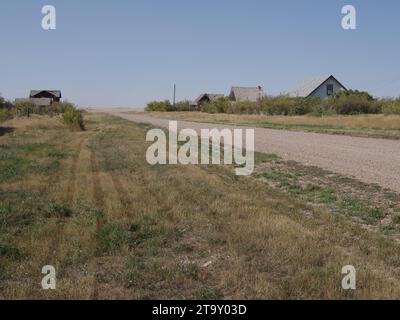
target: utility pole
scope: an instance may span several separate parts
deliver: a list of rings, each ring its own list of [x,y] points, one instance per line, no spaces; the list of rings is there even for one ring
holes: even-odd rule
[[[175,110],[176,104],[176,84],[174,84],[174,89],[173,102],[173,106]]]

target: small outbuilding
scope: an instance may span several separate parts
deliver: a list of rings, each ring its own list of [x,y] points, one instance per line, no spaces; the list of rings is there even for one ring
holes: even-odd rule
[[[30,98],[26,99],[16,99],[15,101],[16,103],[21,102],[29,102],[35,105],[35,106],[42,107],[46,107],[51,105],[52,104],[52,100],[49,98]]]
[[[192,107],[194,107],[200,109],[203,104],[213,102],[225,96],[222,94],[218,94],[202,93],[194,102],[193,100]]]
[[[325,99],[333,95],[337,92],[341,90],[347,91],[346,87],[345,87],[332,75],[328,76],[324,76],[316,78],[312,78],[304,80],[296,89],[289,93],[289,97],[300,97],[304,98],[313,97],[317,97],[321,99]]]
[[[58,102],[61,100],[62,96],[61,91],[59,90],[31,90],[30,95],[30,99],[50,99],[51,103],[49,104],[52,104],[54,102]]]
[[[256,102],[264,98],[265,94],[262,87],[258,86],[259,87],[232,87],[232,88],[229,95],[229,100],[236,102],[245,101]]]

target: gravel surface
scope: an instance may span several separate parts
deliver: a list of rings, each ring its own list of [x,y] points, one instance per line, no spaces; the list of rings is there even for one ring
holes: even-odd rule
[[[375,183],[385,188],[400,192],[400,140],[394,140],[345,136],[269,129],[255,128],[255,147],[256,151],[275,154],[286,160],[293,160],[309,166],[316,166],[336,173],[355,178],[366,183]],[[132,113],[128,114],[117,110],[106,110],[109,113],[137,123],[148,123],[157,127],[168,128],[168,120]],[[198,132],[202,129],[245,128],[236,126],[199,123],[179,121],[179,129],[190,128]]]

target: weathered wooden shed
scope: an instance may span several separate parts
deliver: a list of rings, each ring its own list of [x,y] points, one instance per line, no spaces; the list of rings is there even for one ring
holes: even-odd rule
[[[229,97],[230,100],[236,102],[245,101],[256,102],[260,100],[265,97],[265,93],[262,88],[263,87],[260,86],[256,87],[232,87]]]
[[[33,99],[41,99],[45,98],[46,99],[50,99],[51,103],[55,102],[59,102],[62,97],[61,91],[59,90],[31,90],[30,94],[30,98]]]

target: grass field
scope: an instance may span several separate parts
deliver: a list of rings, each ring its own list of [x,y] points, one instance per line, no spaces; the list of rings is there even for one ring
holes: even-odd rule
[[[218,114],[210,114],[198,112],[175,112],[171,113],[155,112],[145,114],[163,118],[221,124],[228,124],[259,127],[264,128],[292,130],[356,136],[400,139],[400,115],[363,115],[341,116],[326,116],[322,117],[306,116],[274,116],[252,115]]]
[[[400,297],[400,252],[399,247],[400,199],[398,194],[314,168],[305,167],[293,162],[285,162],[273,155],[257,154],[257,169],[252,177],[235,177],[233,168],[217,166],[149,166],[144,159],[148,144],[144,141],[147,127],[100,114],[87,114],[87,132],[70,131],[56,119],[37,117],[30,119],[15,119],[2,125],[8,129],[0,130],[0,298],[37,299],[154,299],[158,298],[207,299],[286,299],[320,298],[324,299],[381,298],[395,299]],[[57,291],[45,291],[40,288],[43,265],[55,265],[57,272]],[[349,292],[341,289],[342,267],[351,264],[357,268],[357,290]]]

